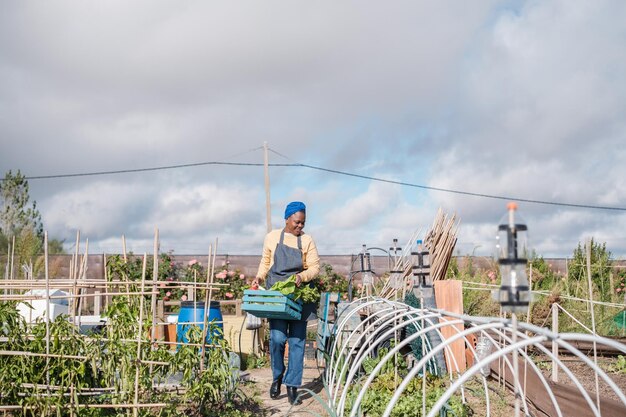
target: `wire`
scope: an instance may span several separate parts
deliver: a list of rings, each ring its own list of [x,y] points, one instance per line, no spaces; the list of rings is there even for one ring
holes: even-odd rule
[[[206,162],[203,162],[154,167],[131,169],[117,170],[101,171],[82,173],[60,174],[52,175],[36,176],[24,177],[25,180],[31,180],[65,178],[91,176],[107,175],[131,173],[164,170],[183,168],[202,166],[213,165],[249,166],[261,166],[264,164],[258,163],[244,163],[236,162],[214,161],[210,161]],[[225,157],[226,160],[245,155],[252,152],[263,149],[263,147],[257,147]],[[0,182],[6,181],[4,178],[0,178]]]
[[[385,183],[433,191],[477,197],[555,206],[600,210],[621,211],[626,211],[626,207],[599,206],[595,205],[569,203],[516,197],[473,192],[429,186],[401,181],[397,181],[358,174],[301,163],[294,162],[292,163],[273,163],[267,164],[272,167],[300,167],[329,173]],[[64,178],[132,173],[184,168],[213,165],[232,166],[249,166],[254,167],[263,166],[263,163],[228,162],[223,161],[208,161],[204,162],[163,166],[132,169],[102,171],[94,172],[23,177],[27,180],[34,180]],[[272,152],[282,157],[292,161],[292,159],[270,148]],[[256,148],[243,153],[255,151],[263,148]],[[1,177],[0,182],[5,181]]]
[[[444,192],[477,197],[497,199],[503,200],[524,202],[529,203],[581,208],[608,210],[621,211],[626,211],[626,207],[621,207],[601,206],[559,202],[522,198],[464,191],[416,184],[379,178],[320,167],[296,162],[293,165],[326,172],[386,183],[435,191]],[[272,152],[286,159],[293,161],[294,160],[270,148]]]
[[[184,164],[154,167],[132,169],[116,170],[81,173],[61,174],[25,177],[26,180],[54,179],[59,178],[81,177],[88,176],[110,175],[117,174],[133,173],[142,172],[164,170],[202,166],[213,165],[242,166],[262,166],[262,163],[247,163],[233,162],[211,161],[203,162]]]
[[[373,177],[364,175],[351,173],[305,164],[293,164],[295,165],[321,171],[349,176],[364,179],[381,182],[422,189],[478,197],[495,199],[549,205],[603,210],[626,211],[626,207],[622,207],[600,206],[583,204],[567,203],[542,200],[530,199],[508,196],[495,195],[442,188],[422,185]]]

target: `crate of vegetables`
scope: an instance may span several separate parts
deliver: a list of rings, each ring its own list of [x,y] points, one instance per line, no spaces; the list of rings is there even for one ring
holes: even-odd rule
[[[302,306],[301,302],[293,300],[290,296],[285,295],[279,291],[271,290],[244,290],[242,309],[243,310],[258,317],[273,319],[300,320],[301,316]]]

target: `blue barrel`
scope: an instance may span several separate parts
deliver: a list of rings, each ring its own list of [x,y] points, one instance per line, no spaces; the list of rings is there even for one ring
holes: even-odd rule
[[[188,341],[186,334],[191,323],[198,325],[200,329],[204,329],[205,303],[201,301],[182,301],[181,308],[178,316],[177,335],[177,342],[187,343]],[[220,339],[223,337],[223,318],[221,312],[219,301],[211,301],[208,316],[208,323],[215,322],[214,325],[218,327],[221,331],[215,330],[212,333],[208,331],[205,339],[207,343],[211,343],[215,338]]]

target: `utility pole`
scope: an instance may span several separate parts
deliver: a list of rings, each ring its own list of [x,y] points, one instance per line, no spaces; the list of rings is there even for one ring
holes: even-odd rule
[[[268,146],[267,141],[265,141],[263,146],[264,150],[264,170],[265,182],[266,204],[266,224],[268,234],[272,230],[271,221],[271,215],[270,192],[269,164],[268,150]]]

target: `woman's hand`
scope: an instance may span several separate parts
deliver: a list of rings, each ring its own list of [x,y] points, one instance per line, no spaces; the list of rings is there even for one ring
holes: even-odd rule
[[[250,288],[254,290],[258,289],[258,288],[260,284],[261,278],[257,277],[255,277],[251,283],[251,284]]]
[[[300,286],[302,282],[302,279],[300,275],[301,274],[296,274],[295,278],[295,282],[297,287],[301,287]]]

